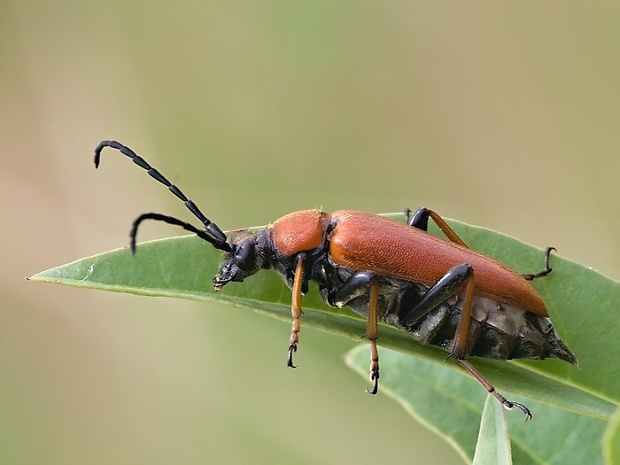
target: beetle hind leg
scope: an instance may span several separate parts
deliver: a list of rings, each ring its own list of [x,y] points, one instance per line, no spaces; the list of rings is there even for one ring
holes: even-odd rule
[[[530,410],[522,404],[508,400],[496,390],[494,386],[475,368],[466,359],[475,287],[475,276],[474,269],[468,264],[461,264],[453,267],[434,285],[428,290],[414,308],[401,317],[401,322],[408,326],[412,325],[434,308],[460,292],[465,287],[463,302],[458,320],[454,342],[450,357],[456,358],[460,365],[466,370],[490,393],[505,407],[509,409],[516,407],[523,411],[526,421],[532,417]]]
[[[465,296],[457,327],[454,345],[451,355],[455,357],[461,366],[465,369],[491,394],[507,409],[510,410],[514,407],[518,408],[525,414],[525,422],[533,417],[530,411],[525,405],[507,399],[501,394],[494,387],[470,362],[465,359],[467,350],[468,336],[471,319],[472,308],[475,286],[475,279],[473,270],[470,266],[470,272],[467,274]]]
[[[525,421],[531,420],[532,416],[531,411],[524,405],[520,403],[506,399],[502,394],[498,392],[492,384],[475,368],[471,364],[471,363],[464,359],[458,359],[459,364],[464,368],[486,389],[488,393],[492,394],[506,409],[511,410],[515,407],[519,408],[525,414]]]

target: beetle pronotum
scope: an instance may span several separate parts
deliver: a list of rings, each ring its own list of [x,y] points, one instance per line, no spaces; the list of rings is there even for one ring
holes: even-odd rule
[[[552,270],[549,266],[550,247],[546,252],[545,270],[532,274],[520,274],[491,258],[471,250],[442,218],[432,210],[421,208],[412,215],[410,210],[405,211],[406,223],[400,223],[375,214],[346,210],[331,214],[316,210],[299,211],[286,215],[257,232],[241,231],[231,240],[215,223],[211,222],[183,192],[132,150],[116,141],[102,141],[95,150],[94,163],[98,167],[102,150],[107,146],[120,151],[178,197],[202,224],[203,230],[177,218],[157,213],[142,214],[134,221],[130,233],[130,252],[135,253],[138,227],[145,220],[163,221],[191,232],[226,254],[213,281],[215,291],[232,282],[240,282],[261,270],[272,268],[282,274],[292,291],[292,327],[288,350],[288,366],[293,367],[293,355],[298,347],[302,308],[302,295],[307,292],[309,280],[315,281],[324,300],[331,306],[348,306],[367,319],[366,337],[370,342],[372,394],[377,393],[379,377],[379,357],[377,346],[379,320],[408,331],[419,342],[439,346],[446,350],[508,410],[518,406],[528,420],[532,413],[525,405],[506,399],[465,357],[469,355],[502,359],[523,358],[530,359],[557,358],[575,364],[577,359],[555,332],[542,299],[527,281],[548,275]],[[426,233],[429,218],[436,223],[450,241]]]

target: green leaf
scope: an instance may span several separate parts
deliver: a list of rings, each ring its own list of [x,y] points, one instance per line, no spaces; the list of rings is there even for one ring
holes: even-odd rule
[[[473,460],[473,465],[511,465],[512,463],[510,442],[504,409],[491,395],[487,395],[482,415],[481,423],[475,452]]]
[[[620,319],[616,317],[620,302],[620,285],[596,272],[553,254],[551,258],[552,274],[533,283],[544,299],[557,332],[576,355],[580,363],[578,367],[556,360],[507,362],[484,359],[472,359],[474,364],[498,389],[528,398],[524,402],[531,408],[536,419],[533,423],[546,424],[549,411],[560,417],[557,430],[564,431],[564,416],[572,418],[572,411],[580,421],[598,424],[612,416],[620,402],[620,365],[613,360],[619,349]],[[179,237],[140,244],[133,258],[125,248],[84,259],[37,274],[30,279],[74,286],[146,295],[220,301],[261,312],[273,317],[290,321],[291,292],[273,270],[259,273],[242,284],[231,283],[218,293],[214,293],[211,282],[222,255],[208,244],[195,237]],[[481,228],[450,221],[451,225],[471,248],[496,258],[522,273],[537,271],[543,267],[543,252],[507,236]],[[331,308],[322,302],[314,287],[304,299],[303,326],[318,328],[358,340],[365,331],[365,321],[346,309]],[[462,370],[452,362],[444,363],[447,354],[440,349],[416,343],[405,331],[381,325],[379,344],[417,358],[403,357],[446,372],[440,376],[445,380],[462,378]],[[451,426],[470,424],[476,425],[481,413],[485,391],[474,382],[475,387],[457,395],[465,401],[454,404],[447,416],[451,424],[436,424],[433,428],[450,438]],[[474,453],[465,444],[475,445],[476,434],[468,434],[464,439],[454,442],[472,458]],[[395,389],[385,386],[390,370],[382,356],[382,388]],[[524,450],[529,449],[529,443],[525,442],[516,449],[513,442],[513,460]],[[433,409],[440,403],[431,396],[425,400]],[[602,427],[591,427],[598,434],[599,456]],[[413,392],[418,390],[417,381],[407,385]],[[424,382],[438,382],[434,378],[425,376]],[[520,418],[519,414],[511,413],[509,420]],[[542,438],[548,437],[549,430],[540,432]],[[528,434],[524,433],[523,437],[538,442]],[[470,418],[463,424],[461,417]],[[550,443],[543,441],[542,449]],[[401,214],[392,217],[403,219]]]
[[[618,408],[609,423],[603,439],[603,448],[606,465],[616,465],[620,464],[620,408]]]
[[[484,389],[452,360],[438,363],[387,349],[380,349],[381,375],[381,392],[395,399],[415,419],[440,435],[457,450],[468,464],[473,460],[485,398],[489,397]],[[504,393],[511,400],[527,404],[534,414],[532,420],[525,422],[522,412],[517,409],[506,412],[510,433],[513,463],[533,465],[563,465],[602,464],[601,440],[606,424],[604,420],[571,412],[516,395]],[[364,377],[368,376],[369,351],[367,345],[361,345],[347,353],[346,363]],[[499,440],[493,436],[487,436],[484,441],[492,442]],[[500,404],[492,397],[492,401],[501,410]]]

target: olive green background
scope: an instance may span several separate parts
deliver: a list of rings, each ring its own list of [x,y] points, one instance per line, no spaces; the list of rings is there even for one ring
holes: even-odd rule
[[[354,345],[351,341],[303,329],[296,371],[285,368],[289,326],[245,310],[201,303],[135,297],[31,283],[22,279],[40,270],[126,244],[130,222],[139,212],[156,211],[191,219],[182,204],[120,154],[106,151],[99,172],[92,166],[92,150],[101,139],[115,138],[131,146],[175,182],[223,229],[264,224],[290,211],[318,207],[331,211],[347,207],[382,213],[426,205],[449,217],[503,231],[541,247],[554,244],[560,254],[620,279],[619,211],[620,135],[620,5],[616,2],[377,2],[373,1],[253,2],[5,1],[0,3],[1,276],[0,334],[0,464],[206,463],[295,464],[462,463],[446,442],[416,423],[388,398],[364,394],[365,381],[344,367],[341,355]],[[175,228],[152,224],[141,231],[141,240],[181,233]]]

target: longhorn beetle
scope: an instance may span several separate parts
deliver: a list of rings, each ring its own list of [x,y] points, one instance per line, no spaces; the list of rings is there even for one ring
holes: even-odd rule
[[[525,405],[508,400],[465,358],[469,355],[506,360],[514,358],[537,359],[554,357],[576,365],[577,359],[555,332],[542,299],[527,281],[548,275],[552,270],[549,266],[549,257],[553,248],[546,248],[545,269],[535,274],[520,274],[492,259],[469,249],[451,227],[435,211],[420,207],[413,215],[409,209],[405,210],[405,224],[372,213],[344,210],[330,214],[315,209],[290,213],[257,232],[241,231],[231,239],[202,213],[195,203],[130,148],[118,142],[108,140],[100,143],[95,150],[94,164],[98,168],[102,151],[106,146],[120,151],[178,197],[202,224],[203,230],[177,218],[157,213],[142,214],[133,223],[130,233],[130,251],[135,254],[138,227],[145,220],[163,221],[191,232],[226,254],[213,281],[216,292],[231,282],[241,282],[262,269],[272,268],[282,274],[292,291],[292,327],[288,350],[288,367],[294,367],[293,356],[298,347],[302,307],[302,295],[307,292],[310,279],[317,283],[322,297],[329,305],[339,307],[348,306],[367,319],[366,336],[370,344],[370,378],[374,386],[369,392],[376,395],[379,378],[379,358],[377,346],[379,320],[408,331],[418,342],[442,347],[508,410],[518,406],[528,420],[533,415]],[[433,220],[450,241],[427,234],[428,220]]]

